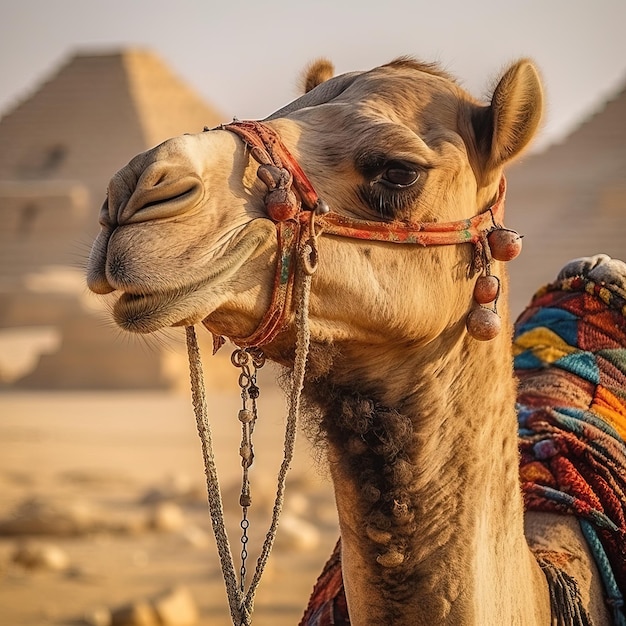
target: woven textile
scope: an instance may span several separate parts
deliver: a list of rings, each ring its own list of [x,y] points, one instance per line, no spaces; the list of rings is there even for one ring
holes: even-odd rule
[[[299,626],[350,626],[341,570],[341,551],[340,542],[338,541],[333,552],[317,582],[312,593],[308,606]]]
[[[518,408],[521,458],[520,475],[527,510],[573,514],[581,520],[581,527],[595,558],[604,582],[607,600],[617,623],[623,623],[620,606],[626,587],[626,398],[626,305],[621,292],[580,276],[565,278],[541,290],[517,321],[514,342],[515,370],[520,381]]]

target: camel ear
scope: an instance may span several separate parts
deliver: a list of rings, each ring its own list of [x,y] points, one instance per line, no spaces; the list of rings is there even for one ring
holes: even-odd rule
[[[511,66],[504,74],[494,90],[490,106],[482,107],[474,117],[474,130],[480,152],[486,157],[486,165],[490,168],[499,167],[517,156],[529,145],[539,126],[543,113],[543,90],[537,69],[529,60],[523,59]]]
[[[328,59],[320,58],[310,63],[302,73],[300,82],[303,93],[307,93],[316,87],[334,76],[334,65]]]

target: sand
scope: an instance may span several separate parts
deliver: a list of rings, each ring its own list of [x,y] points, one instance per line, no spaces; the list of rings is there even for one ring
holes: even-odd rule
[[[199,612],[198,626],[230,624],[225,591],[207,509],[201,451],[189,394],[143,393],[0,393],[0,521],[10,519],[20,505],[32,500],[56,510],[80,511],[86,528],[67,537],[54,532],[38,537],[0,536],[0,624],[4,626],[105,625],[111,612],[123,605],[147,599],[179,585],[189,589]],[[300,434],[286,495],[284,532],[279,537],[257,594],[253,625],[297,625],[314,583],[339,534],[328,479],[319,463],[312,457],[309,442]],[[260,401],[260,416],[255,433],[255,461],[251,471],[253,486],[251,552],[256,553],[268,524],[273,481],[281,461],[285,403],[282,392],[275,386],[264,384]],[[240,473],[238,411],[241,399],[234,393],[210,392],[209,403],[214,441],[236,569],[239,565],[240,538],[238,502]],[[27,539],[51,543],[65,554],[67,563],[58,569],[29,568],[13,561],[19,545]],[[155,510],[166,514],[160,530],[155,527]],[[249,571],[255,564],[249,559]]]

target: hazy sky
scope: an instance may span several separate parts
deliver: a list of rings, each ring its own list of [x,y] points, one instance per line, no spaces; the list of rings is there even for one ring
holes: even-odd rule
[[[316,0],[308,3],[295,0],[267,0],[258,2],[235,0],[0,0],[0,116],[8,111],[78,50],[110,50],[130,46],[150,48],[224,115],[245,118],[262,118],[297,95],[295,84],[303,66],[315,57],[326,56],[333,60],[338,72],[369,68],[405,54],[440,62],[477,96],[485,95],[492,80],[506,63],[522,55],[534,58],[542,71],[546,83],[549,107],[543,142],[566,132],[579,117],[590,112],[598,103],[626,84],[626,0],[464,0],[427,2],[420,0]]]

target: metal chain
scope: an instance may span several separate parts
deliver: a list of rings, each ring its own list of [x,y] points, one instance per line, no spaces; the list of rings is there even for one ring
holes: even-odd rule
[[[238,418],[241,423],[242,433],[240,448],[240,455],[242,459],[242,485],[239,503],[242,509],[242,518],[240,524],[242,531],[241,544],[240,591],[245,594],[246,562],[248,555],[248,530],[250,523],[248,517],[248,509],[251,505],[249,469],[254,459],[254,451],[252,437],[258,416],[257,407],[257,400],[261,392],[257,384],[257,372],[265,363],[265,358],[261,350],[257,348],[238,348],[231,354],[231,361],[233,365],[241,370],[238,383],[241,389],[242,407],[238,414]],[[249,400],[251,408],[247,408]]]

